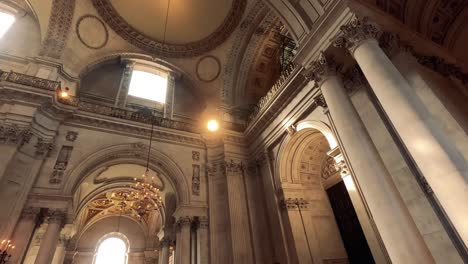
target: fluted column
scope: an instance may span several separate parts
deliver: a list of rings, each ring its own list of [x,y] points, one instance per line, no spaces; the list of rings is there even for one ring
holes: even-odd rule
[[[48,221],[48,225],[45,233],[41,241],[40,247],[34,264],[49,264],[52,262],[60,236],[60,232],[63,225],[65,219],[65,215],[62,211],[54,210],[49,213]]]
[[[204,263],[209,264],[209,225],[208,218],[204,217],[200,217],[199,221],[199,225],[197,231],[197,263],[200,264]]]
[[[168,264],[169,260],[169,250],[170,240],[166,238],[165,238],[160,241],[160,247],[158,260],[158,264]]]
[[[379,46],[375,38],[378,32],[377,27],[363,19],[355,19],[348,24],[344,26],[340,35],[335,41],[336,46],[348,48],[363,72],[376,96],[420,170],[458,232],[463,241],[468,245],[468,205],[459,201],[468,201],[468,169],[467,162],[456,148],[455,142],[451,142],[434,121],[430,113],[404,78],[392,63]]]
[[[178,220],[177,225],[178,225],[178,229],[176,237],[176,255],[175,264],[189,264],[190,262],[190,236],[191,218],[189,217],[182,217]]]
[[[345,151],[350,160],[351,166],[355,173],[356,181],[361,190],[390,257],[393,263],[412,263],[416,261],[422,263],[435,263],[423,239],[411,217],[394,183],[381,158],[351,101],[345,91],[341,80],[337,75],[338,66],[330,59],[321,54],[319,60],[313,63],[311,69],[311,77],[320,88],[334,124]]]
[[[40,209],[36,208],[29,207],[24,209],[16,226],[12,238],[12,242],[13,240],[16,247],[15,250],[15,254],[13,254],[9,262],[12,263],[21,263],[26,253],[29,242],[30,241],[36,226]]]

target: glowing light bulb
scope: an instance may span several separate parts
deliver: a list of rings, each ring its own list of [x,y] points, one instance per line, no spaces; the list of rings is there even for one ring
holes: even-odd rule
[[[207,127],[209,131],[214,132],[218,130],[219,129],[219,125],[218,121],[213,119],[214,120],[209,120],[207,124]]]
[[[68,98],[69,95],[68,92],[64,91],[63,90],[60,94],[61,97],[64,98]]]

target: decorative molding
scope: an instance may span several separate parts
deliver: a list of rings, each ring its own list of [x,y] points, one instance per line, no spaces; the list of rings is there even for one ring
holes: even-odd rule
[[[49,19],[49,24],[45,38],[40,53],[41,56],[47,56],[56,59],[60,58],[64,49],[66,45],[72,23],[74,12],[75,4],[75,0],[54,0],[52,4],[52,8],[51,13]]]
[[[352,94],[364,86],[367,85],[367,80],[358,65],[353,65],[353,66],[349,68],[346,72],[342,73],[341,75],[343,82],[344,87],[348,94]]]
[[[247,0],[233,0],[231,8],[226,18],[216,31],[212,33],[207,37],[201,40],[184,44],[168,44],[152,38],[139,31],[129,24],[114,8],[110,0],[91,0],[100,15],[115,32],[130,43],[139,48],[156,55],[168,57],[192,57],[200,55],[213,49],[225,41],[231,34],[237,26],[241,19],[246,6]]]
[[[73,150],[73,146],[62,146],[61,150],[60,150],[55,164],[53,170],[52,174],[49,180],[49,183],[54,184],[59,184],[61,183],[66,169]]]
[[[322,169],[321,176],[323,180],[326,180],[337,173],[339,171],[336,165],[336,164],[335,160],[331,157],[327,157],[324,161],[322,165]]]
[[[335,163],[335,167],[336,171],[339,171],[341,176],[343,177],[349,175],[350,173],[350,171],[347,164],[346,164],[345,160],[341,160],[341,161]]]
[[[367,17],[362,18],[354,17],[350,22],[340,27],[340,33],[336,37],[331,40],[334,46],[341,48],[345,48],[349,50],[351,54],[354,54],[354,50],[364,41],[370,39],[377,39],[380,32],[379,28],[374,24],[369,22]]]
[[[254,108],[247,121],[247,126],[249,126],[260,114],[262,112],[269,106],[270,106],[272,102],[277,96],[280,91],[284,90],[284,86],[290,84],[291,79],[299,69],[300,67],[296,66],[296,65],[292,63],[288,65],[288,66],[265,96],[262,97]]]
[[[196,65],[196,69],[195,72],[199,80],[205,82],[211,82],[217,79],[219,76],[221,72],[221,64],[218,58],[214,56],[210,55],[208,55],[199,59]],[[199,70],[201,69],[200,66],[201,62],[202,63],[207,60],[210,60],[214,61],[217,66],[217,68],[210,78],[206,79],[203,78],[200,74]]]
[[[193,221],[193,217],[189,216],[183,216],[179,217],[176,223],[176,225],[181,226],[181,227],[184,226],[191,225],[192,221]]]
[[[91,49],[95,49],[95,50],[103,48],[107,44],[109,37],[109,33],[105,24],[99,17],[90,14],[86,14],[79,18],[76,24],[75,30],[78,37],[78,38],[82,44]],[[89,20],[89,19],[98,21],[98,22],[102,27],[104,31],[104,39],[102,43],[98,45],[93,46],[86,42],[83,38],[82,33],[80,33],[80,27],[81,23],[85,20]]]
[[[209,226],[209,221],[208,217],[204,216],[200,216],[202,217],[199,217],[199,228],[208,228]]]
[[[328,109],[328,106],[323,95],[323,94],[320,93],[319,95],[314,98],[314,101],[316,105],[322,107],[324,109]]]
[[[37,218],[40,212],[40,208],[34,207],[30,207],[28,206],[24,208],[23,209],[21,213],[21,218],[27,218],[31,219]]]
[[[66,213],[62,210],[54,209],[49,209],[46,215],[49,223],[55,223],[64,224],[64,221],[66,217]]]
[[[9,72],[5,72],[0,70],[0,80],[14,83],[33,87],[52,91],[55,91],[61,87],[61,83],[56,81],[52,81],[47,79],[43,79],[38,77],[23,74],[11,71]]]
[[[192,166],[193,170],[192,181],[192,194],[196,196],[199,196],[200,194],[200,165],[194,164]]]

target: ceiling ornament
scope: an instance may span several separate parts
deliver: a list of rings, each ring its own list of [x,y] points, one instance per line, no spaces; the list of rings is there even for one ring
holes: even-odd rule
[[[75,0],[54,0],[53,2],[52,9],[49,20],[49,25],[47,31],[40,53],[41,56],[46,56],[58,59],[60,58],[66,44],[72,23],[75,5]]]
[[[129,24],[114,8],[110,0],[92,0],[93,5],[104,20],[116,33],[133,45],[146,51],[160,56],[173,57],[192,57],[200,55],[213,49],[225,41],[237,26],[241,19],[246,6],[246,0],[234,0],[231,8],[227,16],[219,27],[212,33],[208,36],[198,41],[182,44],[176,44],[164,43],[164,41],[156,40],[141,32]]]
[[[210,55],[202,57],[197,63],[196,68],[196,74],[199,80],[206,82],[211,82],[217,79],[221,71],[221,65],[219,59],[211,55]]]
[[[101,19],[96,16],[92,15],[85,15],[80,17],[77,23],[75,28],[78,38],[82,44],[91,49],[100,49],[104,47],[107,43],[109,38],[109,33],[104,23]]]

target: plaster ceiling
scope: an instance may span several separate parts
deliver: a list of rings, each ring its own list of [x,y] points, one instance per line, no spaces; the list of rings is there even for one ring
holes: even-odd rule
[[[228,14],[234,0],[171,0],[170,3],[167,27],[166,42],[176,44],[185,44],[191,42],[198,41],[208,36],[216,30],[222,23]],[[137,2],[125,0],[110,0],[113,6],[120,16],[136,29],[154,39],[163,41],[164,37],[164,27],[167,9],[169,0],[138,0]]]
[[[246,0],[158,0],[140,0],[136,1],[120,0],[92,0],[94,6],[105,21],[115,32],[132,44],[154,54],[172,57],[183,57],[196,56],[215,48],[226,40],[238,24],[246,6]],[[166,16],[168,9],[168,1],[170,2],[167,25],[166,41],[163,41]]]

